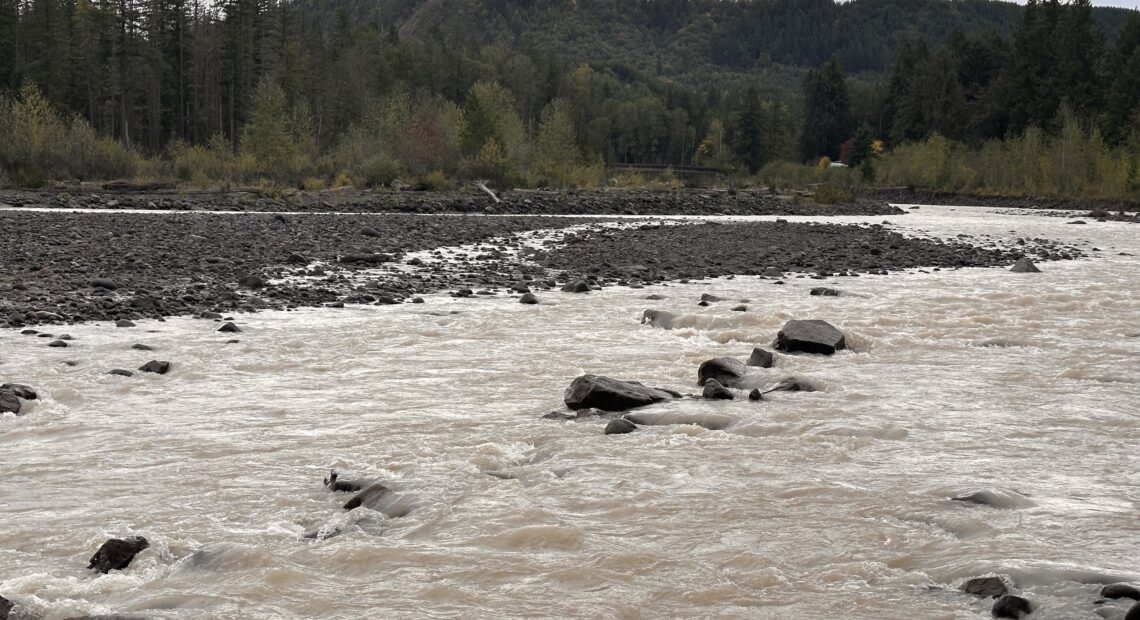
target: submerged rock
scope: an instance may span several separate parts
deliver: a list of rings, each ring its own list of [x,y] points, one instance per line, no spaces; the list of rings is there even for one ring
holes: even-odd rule
[[[240,333],[242,330],[237,325],[232,322],[226,322],[216,331],[226,333]]]
[[[1123,620],[1140,620],[1140,601],[1131,607],[1125,616]]]
[[[1116,599],[1127,598],[1135,600],[1140,600],[1140,588],[1128,583],[1115,583],[1106,585],[1102,589],[1100,595],[1105,598],[1110,599]]]
[[[748,397],[750,401],[759,401],[763,400],[763,396],[759,389],[754,389],[750,392]]]
[[[131,377],[135,374],[132,371],[124,369],[112,369],[106,374],[127,377]]]
[[[162,375],[167,374],[171,367],[171,363],[167,361],[152,360],[137,369],[144,372],[154,373]]]
[[[93,569],[101,573],[105,574],[111,570],[121,570],[126,569],[137,554],[149,547],[149,543],[144,537],[136,536],[125,539],[112,539],[105,542],[90,559],[88,569]]]
[[[1001,490],[977,490],[951,497],[952,501],[1009,509],[1027,508],[1035,506],[1034,502],[1023,495],[1013,491]]]
[[[988,598],[1001,596],[1012,592],[1015,588],[1013,581],[1008,575],[990,575],[988,576],[975,577],[965,581],[960,588],[965,593]]]
[[[1040,269],[1027,257],[1023,257],[1018,259],[1010,271],[1017,273],[1040,273]]]
[[[605,428],[604,435],[621,434],[625,434],[633,432],[637,430],[637,426],[630,420],[622,418],[618,418],[610,421]]]
[[[387,487],[378,483],[374,483],[366,488],[343,505],[344,510],[352,510],[359,507],[362,507],[379,510],[379,503],[389,495],[392,491]]]
[[[771,352],[758,347],[753,349],[753,351],[746,363],[749,366],[763,368],[770,368],[774,366],[775,362],[775,355]]]
[[[818,390],[817,386],[808,380],[796,377],[788,377],[778,383],[773,387],[763,393],[769,393],[778,391],[799,392],[813,392]]]
[[[584,280],[581,279],[574,282],[568,283],[561,288],[561,292],[580,293],[585,293],[590,291],[589,284]]]
[[[335,470],[331,470],[329,477],[324,479],[324,485],[330,490],[336,492],[357,492],[364,488],[364,482],[354,481],[338,480],[339,474]]]
[[[526,292],[520,297],[519,302],[521,304],[530,305],[534,305],[539,303],[538,298],[531,292]]]
[[[721,302],[725,300],[724,298],[710,294],[706,293],[701,295],[700,301],[713,303],[717,302]]]
[[[841,291],[832,288],[822,287],[815,287],[810,290],[810,295],[813,296],[836,296],[836,297],[841,295]]]
[[[115,325],[119,328],[126,328],[135,327],[136,325],[135,323],[129,320],[125,319],[121,319],[116,321]]]
[[[14,606],[14,604],[3,596],[0,596],[0,620],[8,620],[11,611]]]
[[[787,322],[777,336],[774,346],[778,351],[793,352],[800,352],[829,355],[846,348],[845,336],[842,332],[827,322],[820,320],[792,320]]]
[[[739,387],[740,381],[749,372],[749,366],[734,358],[726,357],[710,359],[701,364],[698,370],[698,385],[704,385],[711,379],[726,387]]]
[[[673,395],[663,390],[648,387],[636,382],[623,381],[601,376],[587,374],[576,378],[567,389],[564,395],[564,403],[571,409],[595,408],[607,411],[620,411],[643,406],[671,399]]]
[[[665,329],[672,329],[676,315],[668,311],[654,310],[647,309],[643,313],[641,324],[649,324],[654,327]]]
[[[1030,601],[1020,596],[1009,594],[1005,594],[998,598],[995,602],[991,610],[992,615],[996,618],[1006,618],[1017,620],[1024,616],[1032,613],[1033,607]]]
[[[702,395],[704,399],[715,400],[734,400],[734,394],[714,379],[708,379],[704,384]]]
[[[15,395],[7,392],[0,392],[0,413],[13,413],[19,415],[21,408],[21,402]]]

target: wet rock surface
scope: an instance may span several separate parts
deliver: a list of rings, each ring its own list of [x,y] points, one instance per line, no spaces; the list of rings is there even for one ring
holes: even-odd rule
[[[137,554],[149,547],[149,543],[144,537],[136,536],[125,539],[111,539],[104,543],[90,559],[88,568],[104,574],[112,570],[121,570],[126,569]]]
[[[652,404],[674,398],[671,394],[662,390],[648,387],[636,382],[618,380],[607,377],[587,374],[576,378],[567,389],[564,396],[564,401],[568,408],[575,410],[590,408],[600,409],[606,411],[620,411]]]

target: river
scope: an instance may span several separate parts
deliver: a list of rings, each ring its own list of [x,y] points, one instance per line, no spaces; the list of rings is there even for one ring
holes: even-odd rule
[[[76,337],[68,349],[47,348],[46,339],[0,330],[0,379],[32,385],[41,393],[23,415],[0,418],[0,594],[48,620],[86,613],[118,613],[151,618],[502,618],[506,617],[989,618],[990,602],[956,591],[961,579],[994,571],[1012,575],[1044,619],[1111,618],[1126,606],[1096,610],[1098,582],[1140,579],[1140,228],[1125,223],[1068,224],[1069,218],[982,209],[926,207],[891,220],[909,234],[1050,238],[1087,247],[1088,259],[1039,264],[1043,274],[1014,274],[1004,267],[828,279],[844,297],[809,297],[819,280],[739,278],[583,293],[540,292],[541,305],[526,306],[507,296],[462,299],[428,295],[426,304],[269,312],[235,317],[243,333],[219,334],[215,322],[178,317],[125,329],[107,323],[42,329]],[[697,365],[717,356],[747,357],[791,319],[825,319],[844,330],[851,348],[832,357],[783,355],[774,369],[756,371],[755,385],[768,385],[790,375],[810,378],[824,389],[810,393],[772,393],[764,402],[679,400],[643,410],[669,424],[605,437],[603,421],[551,421],[540,416],[561,407],[564,388],[580,373],[601,374],[695,394]],[[408,514],[394,518],[366,509],[340,510],[348,495],[328,492],[321,481],[332,467],[348,476],[378,480],[396,491]],[[127,570],[99,577],[84,567],[103,540],[137,534],[152,543]],[[949,501],[955,495],[978,488],[1017,494],[1019,508],[1005,509]],[[108,376],[110,368],[135,368],[152,358],[173,362],[169,375]],[[638,324],[647,307],[681,314],[672,331]],[[315,529],[340,534],[320,541],[302,538]],[[699,308],[702,292],[730,300]]]

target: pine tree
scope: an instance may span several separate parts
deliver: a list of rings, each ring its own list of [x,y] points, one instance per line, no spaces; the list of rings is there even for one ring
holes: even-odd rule
[[[851,135],[852,121],[845,75],[837,60],[833,59],[823,65],[820,69],[809,72],[804,84],[804,125],[801,143],[803,159],[813,160],[823,156],[838,159],[840,145]]]
[[[745,92],[740,105],[733,119],[733,148],[739,160],[751,174],[756,174],[768,160],[768,148],[765,142],[766,132],[763,112],[759,92],[754,84],[750,84]]]

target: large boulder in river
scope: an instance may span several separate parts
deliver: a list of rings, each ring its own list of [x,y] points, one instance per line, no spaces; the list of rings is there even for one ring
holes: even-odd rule
[[[1140,620],[1140,602],[1135,603],[1125,615],[1124,620]]]
[[[710,379],[714,380],[726,387],[739,387],[740,381],[749,371],[749,367],[744,363],[734,358],[726,357],[710,359],[701,364],[698,370],[698,385],[703,386]]]
[[[1021,257],[1014,265],[1011,270],[1012,272],[1019,273],[1040,273],[1040,269],[1036,267],[1034,263],[1028,257]]]
[[[1114,599],[1127,598],[1135,600],[1140,600],[1140,588],[1134,585],[1127,583],[1114,583],[1103,586],[1100,595],[1107,599]]]
[[[734,394],[714,379],[709,379],[704,384],[702,397],[708,400],[734,400]]]
[[[11,611],[14,606],[12,602],[0,595],[0,620],[7,620]]]
[[[778,335],[773,345],[777,350],[787,352],[802,352],[829,355],[846,348],[845,336],[842,332],[827,322],[820,320],[792,320],[787,322]]]
[[[126,569],[137,554],[149,547],[149,543],[144,537],[136,536],[125,539],[111,539],[104,543],[90,559],[88,568],[105,574],[111,570],[121,570]]]
[[[960,589],[965,593],[987,598],[994,598],[999,597],[1014,591],[1015,586],[1011,578],[1006,575],[987,575],[968,579],[961,585]]]
[[[19,414],[21,409],[21,402],[14,394],[7,392],[0,392],[0,413],[10,413]]]
[[[1006,618],[1017,620],[1032,613],[1034,608],[1030,601],[1023,597],[1011,594],[1005,594],[996,600],[991,610],[991,614],[996,618]]]
[[[674,320],[677,318],[675,314],[667,311],[647,309],[643,313],[641,324],[650,324],[651,326],[669,330],[673,328]]]
[[[0,385],[0,393],[10,393],[24,400],[36,400],[38,396],[34,389],[29,386],[22,384],[5,383],[5,384]]]
[[[753,348],[753,351],[746,363],[749,366],[763,368],[770,368],[774,366],[775,362],[775,356],[773,353],[762,348]]]
[[[567,389],[564,395],[564,403],[571,409],[576,410],[592,408],[608,411],[622,411],[633,408],[640,407],[671,399],[673,394],[657,389],[648,387],[636,382],[622,381],[603,376],[587,374],[576,378]]]

